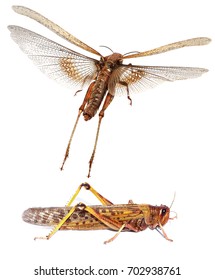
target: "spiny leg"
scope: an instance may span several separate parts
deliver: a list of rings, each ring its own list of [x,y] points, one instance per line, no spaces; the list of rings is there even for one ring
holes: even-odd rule
[[[126,225],[127,224],[123,224],[117,232],[113,237],[105,241],[104,240],[104,244],[110,243],[111,242],[115,240],[124,228]]]
[[[66,207],[69,207],[73,202],[79,193],[83,186],[86,190],[88,190],[104,205],[112,205],[113,203],[109,201],[109,200],[105,198],[100,194],[91,186],[87,183],[86,182],[81,184],[80,184],[76,191],[69,201],[66,205]],[[45,239],[47,240],[51,238],[62,226],[66,221],[73,213],[79,206],[80,209],[80,204],[83,208],[83,204],[81,203],[71,208],[71,209],[68,213],[53,229],[47,236],[43,237],[36,237],[33,239]],[[86,207],[85,204],[84,207]]]
[[[168,237],[161,224],[155,228],[166,240],[173,242],[173,240],[169,238]]]
[[[71,208],[67,215],[59,222],[47,236],[43,237],[35,237],[35,241],[37,239],[42,239],[49,240],[62,226],[67,220],[74,212],[76,210],[86,211],[96,218],[103,224],[104,224],[110,229],[115,230],[119,230],[122,226],[122,224],[117,221],[111,220],[110,218],[106,217],[103,216],[90,207],[82,203],[80,203]]]
[[[104,112],[110,104],[114,97],[114,96],[109,93],[108,93],[105,100],[102,108],[99,114],[99,119],[96,135],[93,151],[89,162],[89,169],[87,178],[88,177],[89,179],[90,175],[92,166],[95,155],[97,145],[98,141],[99,134],[101,123],[102,120],[104,116]]]
[[[65,163],[69,155],[70,148],[71,142],[73,138],[78,122],[81,114],[84,111],[80,110],[79,109],[78,115],[76,119],[75,125],[74,126],[70,137],[69,140],[66,150],[64,157],[63,162],[60,168],[61,172],[62,171]]]
[[[76,191],[74,195],[73,195],[69,201],[66,206],[70,206],[77,196],[83,186],[86,190],[88,190],[103,204],[101,205],[106,205],[106,206],[114,204],[111,202],[96,191],[92,186],[85,182],[80,185],[79,186]]]
[[[65,215],[63,219],[59,222],[47,236],[39,237],[35,237],[34,240],[41,239],[49,240],[61,227],[66,221],[73,213],[78,207],[76,207],[79,205],[77,205],[73,207],[72,207],[70,211],[69,211],[67,215]]]
[[[111,242],[115,240],[122,231],[125,227],[126,228],[133,232],[139,232],[140,230],[140,228],[136,225],[132,224],[132,220],[129,220],[131,221],[127,221],[126,223],[123,223],[115,235],[111,238],[105,241],[104,244],[106,244]],[[128,203],[134,203],[132,202],[128,201],[130,202]]]
[[[90,158],[89,164],[89,168],[87,177],[89,178],[90,176],[91,171],[92,167],[92,165],[95,155],[97,145],[99,134],[101,123],[103,117],[101,116],[99,116],[99,120],[96,134],[96,137],[93,150],[92,154]]]
[[[72,140],[77,126],[80,116],[84,110],[85,107],[91,95],[92,89],[95,83],[96,82],[92,82],[89,87],[86,94],[83,102],[80,108],[79,109],[78,115],[70,137],[69,140],[66,151],[64,157],[63,162],[60,169],[61,169],[62,172],[65,163],[69,155],[70,148],[71,142]]]
[[[65,215],[63,219],[59,222],[47,236],[43,237],[35,237],[34,240],[39,239],[45,239],[47,240],[51,238],[61,227],[66,221],[73,213],[77,207],[78,206],[73,206],[75,207],[72,207],[70,211],[69,211],[67,215]],[[79,193],[81,189],[83,186],[87,189],[88,188],[86,188],[88,184],[86,183],[82,183],[77,189],[75,193],[71,198],[67,204],[66,203],[66,207],[69,207],[75,199]],[[89,186],[90,188],[90,185]]]
[[[126,87],[127,93],[127,98],[129,99],[130,103],[131,106],[132,104],[132,100],[130,96],[128,85],[126,82],[120,81],[119,83],[122,85]]]

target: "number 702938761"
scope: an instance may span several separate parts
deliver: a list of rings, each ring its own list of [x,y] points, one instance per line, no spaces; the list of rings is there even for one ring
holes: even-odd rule
[[[128,268],[127,266],[128,271],[128,275],[164,275],[173,275],[180,276],[181,274],[181,272],[180,267],[171,267],[167,266],[161,267],[154,267],[156,266],[151,267],[147,266],[143,267],[144,266],[140,267],[129,266]]]

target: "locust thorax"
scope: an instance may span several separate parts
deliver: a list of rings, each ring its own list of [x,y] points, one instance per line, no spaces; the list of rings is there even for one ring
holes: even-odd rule
[[[117,66],[121,64],[122,64],[123,56],[123,55],[118,53],[114,53],[108,56],[104,57],[103,56],[103,60],[104,66],[111,71]]]

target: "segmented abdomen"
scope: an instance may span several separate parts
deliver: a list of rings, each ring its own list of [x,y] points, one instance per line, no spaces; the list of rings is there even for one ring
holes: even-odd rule
[[[98,75],[97,79],[92,89],[91,96],[88,101],[88,103],[83,113],[85,121],[90,119],[95,115],[98,110],[105,95],[107,91],[108,83],[109,78],[111,73],[107,68],[103,68]]]

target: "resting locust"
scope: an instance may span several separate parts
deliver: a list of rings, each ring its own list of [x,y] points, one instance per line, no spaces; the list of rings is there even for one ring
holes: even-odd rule
[[[87,121],[94,117],[100,107],[99,119],[94,146],[90,159],[88,177],[90,177],[90,173],[96,150],[101,123],[105,111],[112,101],[115,95],[124,93],[132,104],[130,94],[133,92],[139,92],[157,85],[165,81],[173,81],[199,77],[208,70],[203,68],[183,67],[149,66],[143,66],[128,64],[123,64],[123,60],[153,55],[184,47],[205,45],[209,43],[211,39],[204,37],[199,37],[165,45],[148,51],[128,53],[123,55],[119,53],[113,53],[107,56],[103,56],[97,51],[75,37],[53,22],[36,12],[28,8],[21,6],[13,6],[13,10],[17,13],[28,17],[38,22],[66,40],[82,49],[100,57],[100,61],[74,51],[27,29],[17,26],[12,25],[8,27],[11,32],[11,36],[21,49],[39,68],[43,72],[55,80],[69,84],[77,87],[77,92],[82,90],[86,85],[88,88],[84,100],[78,111],[78,115],[69,140],[61,168],[63,169],[65,162],[69,155],[70,145],[81,114],[83,114],[84,120]]]
[[[122,231],[133,232],[139,232],[149,228],[152,230],[156,229],[167,241],[173,241],[167,235],[162,227],[170,220],[176,218],[176,214],[174,217],[170,217],[170,209],[173,203],[174,199],[173,200],[170,207],[164,205],[154,206],[147,204],[134,204],[132,200],[129,200],[128,204],[114,204],[100,194],[91,186],[87,183],[82,183],[78,188],[68,203],[65,207],[35,208],[30,208],[23,212],[23,221],[31,224],[45,226],[54,226],[54,227],[50,234],[44,237],[35,237],[35,239],[49,239],[59,230],[95,230],[110,229],[118,232],[111,238],[103,243],[106,244],[114,240]],[[98,205],[88,206],[82,203],[72,206],[71,205],[80,191],[82,187],[91,192],[103,205]]]

